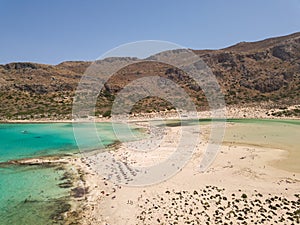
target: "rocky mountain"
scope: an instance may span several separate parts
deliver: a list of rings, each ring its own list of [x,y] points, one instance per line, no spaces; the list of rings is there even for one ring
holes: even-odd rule
[[[218,50],[193,50],[211,69],[213,73],[217,78],[228,105],[262,105],[270,107],[283,107],[300,104],[300,32],[286,36],[273,38],[255,42],[242,42],[230,47]],[[54,118],[61,119],[71,118],[72,105],[76,88],[82,76],[92,62],[69,61],[54,65],[48,65],[33,63],[11,63],[4,65],[0,65],[0,102],[1,106],[0,119]],[[199,110],[204,110],[208,108],[206,97],[200,87],[188,76],[182,71],[167,64],[160,63],[147,60],[142,61],[134,58],[114,58],[96,62],[102,64],[107,60],[113,60],[137,62],[129,66],[124,67],[110,78],[98,98],[96,111],[96,115],[109,115],[112,103],[116,95],[127,84],[138,78],[152,76],[160,76],[172,80],[185,90],[189,94]],[[136,103],[132,112],[149,112],[174,108],[171,104],[157,97],[148,97]]]

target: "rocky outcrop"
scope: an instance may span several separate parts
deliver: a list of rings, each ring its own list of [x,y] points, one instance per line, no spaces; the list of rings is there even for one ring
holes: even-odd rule
[[[37,64],[31,63],[27,63],[23,62],[25,63],[10,63],[3,66],[4,69],[9,70],[13,70],[28,69],[38,69],[39,67],[39,65]]]

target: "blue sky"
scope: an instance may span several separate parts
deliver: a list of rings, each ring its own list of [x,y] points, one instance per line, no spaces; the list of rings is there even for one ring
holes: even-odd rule
[[[183,1],[151,0],[84,0],[0,0],[0,64],[18,61],[27,61],[54,64],[67,60],[94,60],[107,51],[120,45],[130,42],[144,40],[160,40],[173,42],[186,47],[196,49],[216,49],[225,47],[241,41],[253,41],[292,33],[300,31],[300,0],[253,0],[249,1],[241,0],[190,0]]]

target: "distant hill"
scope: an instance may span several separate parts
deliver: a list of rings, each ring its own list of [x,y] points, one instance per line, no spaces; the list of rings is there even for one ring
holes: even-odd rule
[[[272,107],[282,107],[300,104],[300,33],[295,33],[287,36],[272,38],[256,42],[242,42],[230,47],[218,50],[193,50],[212,70],[218,80],[228,105],[262,105]],[[54,65],[49,65],[33,63],[11,63],[4,65],[0,65],[0,102],[1,106],[0,119],[52,118],[63,119],[71,118],[72,102],[77,85],[86,69],[90,66],[92,62],[69,61]],[[121,70],[110,79],[99,97],[96,111],[97,115],[108,115],[115,95],[127,84],[137,78],[146,76],[157,75],[168,78],[180,85],[192,98],[200,111],[208,108],[205,96],[199,87],[187,76],[181,71],[168,65],[160,63],[146,61],[133,64]],[[172,105],[158,98],[147,98],[135,105],[133,112],[146,112],[172,109]],[[114,60],[123,60],[117,58]]]

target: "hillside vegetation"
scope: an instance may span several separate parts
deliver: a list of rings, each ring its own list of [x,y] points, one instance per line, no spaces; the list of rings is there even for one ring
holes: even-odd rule
[[[231,105],[264,105],[264,107],[279,107],[284,108],[290,105],[300,105],[300,32],[287,36],[268,39],[257,42],[243,42],[230,47],[218,50],[193,50],[211,69],[218,80],[225,98],[226,104]],[[18,119],[41,118],[70,119],[74,94],[79,81],[91,62],[69,61],[54,65],[48,65],[32,63],[11,63],[4,65],[0,65],[0,100],[1,106],[0,119]],[[112,103],[116,95],[125,85],[138,78],[149,76],[159,76],[167,78],[175,82],[189,94],[199,110],[207,110],[208,106],[204,93],[198,85],[182,71],[169,65],[145,60],[145,61],[135,63],[120,70],[108,81],[98,98],[96,110],[96,115],[109,115]],[[149,97],[136,103],[132,112],[148,112],[172,109],[173,107],[170,103],[156,97]],[[293,113],[299,116],[299,109]],[[123,60],[123,58],[115,58],[112,60]],[[132,58],[132,63],[136,59]]]

